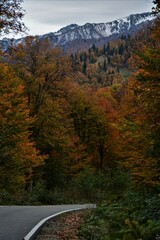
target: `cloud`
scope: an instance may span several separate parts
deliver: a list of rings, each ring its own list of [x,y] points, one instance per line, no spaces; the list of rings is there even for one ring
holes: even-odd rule
[[[143,12],[150,11],[153,5],[151,0],[80,0],[34,0],[24,0],[23,7],[27,13],[24,18],[25,25],[30,29],[30,34],[44,34],[44,33],[57,31],[60,28],[72,23],[76,23],[80,25],[84,24],[87,22],[96,23],[103,22],[107,22],[123,17],[130,15],[130,14]]]

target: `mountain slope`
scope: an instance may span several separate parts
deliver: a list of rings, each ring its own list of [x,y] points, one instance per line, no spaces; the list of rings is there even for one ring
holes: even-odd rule
[[[56,47],[54,46],[60,45],[62,48],[67,49],[71,44],[75,42],[77,45],[77,42],[82,45],[82,42],[86,41],[90,43],[99,40],[110,37],[112,37],[124,34],[128,34],[136,31],[142,27],[145,24],[149,22],[155,18],[151,13],[147,12],[148,13],[137,14],[133,14],[127,17],[122,18],[111,22],[105,23],[87,23],[81,26],[80,26],[76,24],[72,24],[60,29],[59,31],[52,33],[50,33],[39,36],[41,40],[42,39],[47,37],[52,45],[52,46]],[[5,39],[1,40],[0,42],[0,46],[2,49],[6,49],[10,44],[16,45],[24,39],[16,39],[18,40],[13,39],[13,40],[5,38]]]
[[[49,37],[53,36],[53,41],[55,46],[59,44],[60,46],[64,46],[70,42],[77,40],[98,40],[104,38],[109,37],[116,34],[122,34],[128,32],[132,32],[140,28],[142,24],[146,23],[154,19],[154,17],[151,13],[147,12],[149,13],[135,14],[110,22],[106,23],[87,23],[84,25],[80,26],[76,24],[72,24],[66,27],[61,29],[57,32],[43,35],[42,37]]]

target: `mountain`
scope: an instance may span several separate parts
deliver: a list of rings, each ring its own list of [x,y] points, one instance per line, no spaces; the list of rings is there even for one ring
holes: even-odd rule
[[[80,47],[83,45],[84,48],[93,43],[99,42],[101,43],[107,39],[113,39],[118,37],[123,34],[127,35],[137,31],[145,25],[143,24],[147,24],[155,18],[150,12],[146,12],[148,13],[134,14],[111,22],[105,23],[87,23],[81,26],[76,24],[72,24],[62,28],[58,32],[50,33],[39,36],[40,39],[48,38],[53,47],[59,45],[66,51],[73,48],[75,51],[76,46]],[[4,50],[8,48],[11,44],[16,45],[23,41],[25,38],[17,39],[11,39],[5,38],[0,41],[0,47]]]

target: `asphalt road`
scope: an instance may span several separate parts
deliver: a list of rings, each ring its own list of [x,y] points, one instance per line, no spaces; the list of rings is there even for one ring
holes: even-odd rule
[[[43,219],[63,211],[80,209],[81,208],[89,208],[92,206],[90,205],[54,205],[52,206],[0,206],[0,240],[22,240],[34,227],[36,225]]]

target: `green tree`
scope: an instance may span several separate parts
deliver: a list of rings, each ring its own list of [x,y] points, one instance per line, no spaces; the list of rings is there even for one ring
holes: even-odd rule
[[[106,52],[106,45],[104,43],[103,48],[103,53],[105,56]]]
[[[86,61],[84,61],[83,64],[82,69],[82,73],[86,75],[87,65]]]
[[[105,73],[107,70],[107,61],[105,57],[104,61],[103,66]]]
[[[110,42],[108,42],[107,47],[107,48],[106,51],[107,49],[107,54],[110,54]]]
[[[118,53],[119,55],[123,55],[124,51],[124,48],[123,43],[121,44],[120,45],[118,49]]]

